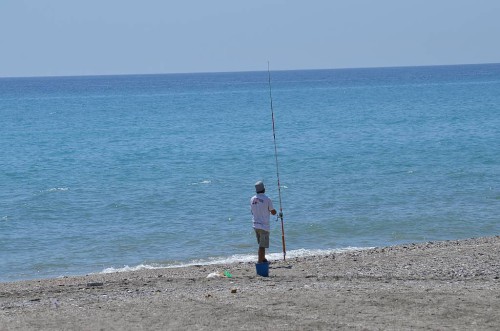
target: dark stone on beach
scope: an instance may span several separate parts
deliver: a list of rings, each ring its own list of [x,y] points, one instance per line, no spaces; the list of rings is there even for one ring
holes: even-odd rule
[[[101,282],[89,282],[88,284],[87,282],[87,287],[101,287],[105,284]]]

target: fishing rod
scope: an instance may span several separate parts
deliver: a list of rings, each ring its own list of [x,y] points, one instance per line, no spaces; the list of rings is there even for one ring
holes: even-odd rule
[[[274,115],[272,95],[271,78],[269,60],[268,63],[268,68],[269,88],[270,104],[272,119],[273,138],[274,142],[274,149],[276,169],[278,189],[280,211],[277,218],[281,219],[282,244],[283,254],[283,259],[286,260],[286,253],[285,234],[284,230],[283,211],[282,206],[281,189],[279,173],[278,157],[277,150],[276,138],[275,129],[275,120]]]

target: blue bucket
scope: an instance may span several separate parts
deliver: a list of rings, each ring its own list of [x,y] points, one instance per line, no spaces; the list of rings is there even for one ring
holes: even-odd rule
[[[256,263],[256,270],[257,274],[263,277],[268,277],[269,275],[269,263],[265,262],[263,263]]]

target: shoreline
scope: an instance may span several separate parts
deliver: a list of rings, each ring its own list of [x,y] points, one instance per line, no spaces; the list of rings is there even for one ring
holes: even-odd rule
[[[110,267],[105,267],[99,271],[95,271],[76,273],[56,274],[58,273],[36,276],[32,276],[16,279],[0,278],[0,284],[7,283],[13,283],[29,281],[37,281],[55,279],[85,277],[95,275],[121,273],[138,272],[150,270],[165,269],[172,269],[196,267],[207,267],[225,265],[233,265],[247,263],[254,263],[257,258],[257,254],[236,254],[229,257],[220,256],[214,257],[209,257],[205,259],[199,259],[191,260],[187,262],[181,261],[175,264],[161,264],[153,262],[152,264],[125,265],[121,267],[112,266]],[[367,247],[360,247],[350,246],[343,248],[321,249],[300,249],[287,251],[287,260],[293,260],[297,258],[308,257],[318,257],[350,251],[356,251],[372,249],[377,246]],[[266,253],[266,257],[272,262],[280,262],[283,258],[282,252],[273,252],[271,253]]]
[[[202,330],[221,329],[266,329],[289,330],[318,329],[496,329],[500,323],[500,236],[459,240],[419,243],[342,252],[325,255],[300,257],[271,262],[268,278],[257,276],[254,263],[247,262],[213,265],[199,265],[176,268],[164,268],[37,280],[28,280],[0,283],[0,330],[57,330],[62,329],[93,330],[102,328],[111,330],[158,329]],[[225,269],[232,273],[232,279],[221,275]]]

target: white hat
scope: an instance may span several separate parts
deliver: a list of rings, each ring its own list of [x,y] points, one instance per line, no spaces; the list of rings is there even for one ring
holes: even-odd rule
[[[263,181],[259,181],[255,183],[256,194],[257,193],[264,191],[265,189]]]

